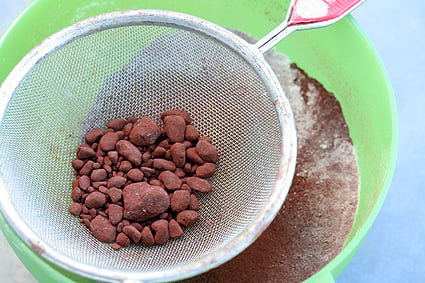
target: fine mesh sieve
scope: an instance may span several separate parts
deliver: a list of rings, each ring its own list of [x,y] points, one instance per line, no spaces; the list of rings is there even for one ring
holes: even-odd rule
[[[103,280],[123,279],[162,280],[185,277],[210,268],[232,257],[253,241],[272,219],[282,203],[291,182],[295,160],[295,134],[291,111],[278,85],[273,85],[274,79],[268,67],[252,55],[247,44],[225,31],[180,14],[157,11],[131,11],[102,15],[73,26],[48,39],[24,60],[17,75],[3,85],[2,91],[10,97],[0,125],[0,168],[3,212],[9,222],[22,238],[46,258],[61,266],[83,275]],[[87,131],[95,127],[103,127],[111,118],[150,116],[158,121],[162,112],[173,108],[184,109],[191,113],[195,125],[203,134],[211,137],[220,154],[218,169],[211,180],[214,190],[206,195],[200,194],[200,219],[197,224],[187,229],[183,238],[170,241],[166,245],[147,248],[136,245],[116,251],[106,244],[100,242],[68,211],[73,173],[71,162]]]
[[[228,31],[198,18],[174,12],[150,10],[135,10],[101,15],[73,25],[48,38],[27,55],[14,69],[0,89],[0,198],[1,210],[7,221],[23,240],[43,257],[64,268],[87,277],[109,281],[141,280],[146,281],[164,281],[185,278],[206,271],[232,258],[254,241],[273,219],[283,202],[290,185],[295,166],[296,138],[292,112],[276,78],[264,60],[259,48],[250,45]],[[112,118],[150,116],[158,121],[161,112],[174,108],[183,109],[189,112],[201,133],[211,137],[220,154],[217,171],[210,181],[213,186],[212,192],[206,195],[198,195],[201,205],[200,220],[186,231],[182,238],[169,241],[164,246],[146,247],[135,245],[115,251],[109,245],[100,242],[68,212],[73,172],[71,161],[86,132],[95,127],[102,127]]]

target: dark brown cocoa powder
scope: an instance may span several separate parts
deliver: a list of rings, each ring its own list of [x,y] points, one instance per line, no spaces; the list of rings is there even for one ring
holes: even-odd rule
[[[359,174],[353,146],[340,106],[333,94],[329,92],[316,80],[310,77],[284,56],[273,51],[266,54],[266,59],[274,70],[291,104],[294,113],[298,142],[297,166],[292,186],[281,210],[268,228],[250,247],[230,261],[213,270],[184,282],[301,282],[317,272],[334,258],[341,250],[351,230],[357,209],[359,192]]]

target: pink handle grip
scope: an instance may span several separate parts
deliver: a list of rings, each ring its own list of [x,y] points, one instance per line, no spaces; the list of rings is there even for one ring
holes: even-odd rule
[[[363,0],[295,0],[293,3],[293,9],[291,15],[288,20],[288,26],[300,24],[319,22],[331,20],[335,19],[348,12]]]

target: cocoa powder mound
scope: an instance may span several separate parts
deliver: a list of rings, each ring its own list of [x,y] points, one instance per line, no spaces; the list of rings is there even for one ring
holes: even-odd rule
[[[310,77],[283,55],[270,50],[266,55],[266,59],[276,74],[293,109],[297,133],[298,147],[297,166],[292,186],[284,203],[277,216],[265,232],[247,249],[230,261],[210,271],[184,282],[301,282],[316,273],[328,263],[341,251],[353,225],[358,205],[360,184],[359,173],[352,141],[338,101],[333,94],[329,92],[316,80]],[[238,34],[245,38],[244,34]]]

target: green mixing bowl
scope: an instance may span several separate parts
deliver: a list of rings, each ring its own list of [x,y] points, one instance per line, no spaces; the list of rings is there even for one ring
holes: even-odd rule
[[[306,281],[313,282],[332,282],[348,263],[362,242],[376,217],[388,192],[395,166],[398,134],[395,100],[387,74],[375,49],[352,17],[348,16],[330,27],[294,33],[277,45],[276,49],[286,54],[312,77],[318,79],[327,89],[335,94],[341,105],[355,147],[361,178],[360,202],[353,229],[341,253],[317,273]],[[15,20],[0,40],[0,58],[2,65],[0,72],[0,83],[4,80],[11,70],[24,56],[30,50],[48,36],[73,23],[98,14],[119,10],[136,9],[160,9],[173,10],[190,14],[203,18],[225,27],[242,30],[258,38],[264,36],[284,19],[289,1],[279,0],[268,1],[254,0],[182,0],[178,1],[164,0],[78,0],[68,1],[46,0],[34,0]],[[20,239],[0,214],[0,225],[7,239],[17,255],[34,276],[41,282],[92,282],[55,266],[43,259]]]

